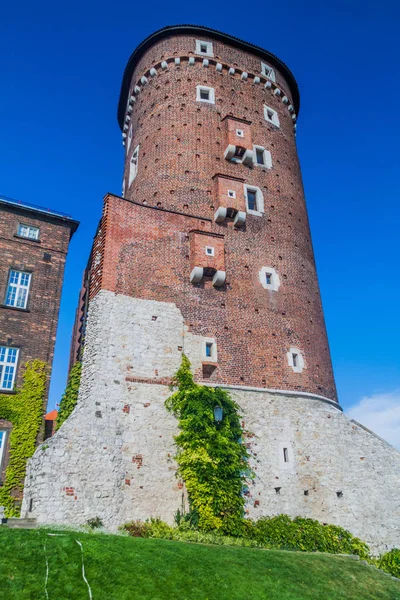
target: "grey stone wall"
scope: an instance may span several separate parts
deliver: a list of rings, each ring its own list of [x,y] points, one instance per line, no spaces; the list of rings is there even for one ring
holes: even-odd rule
[[[126,521],[157,516],[171,523],[175,512],[186,502],[184,488],[175,475],[174,444],[173,437],[177,432],[175,419],[165,411],[164,402],[170,393],[164,378],[172,376],[179,366],[183,350],[187,354],[194,368],[200,367],[204,338],[189,333],[175,304],[141,300],[103,291],[93,300],[90,307],[81,386],[77,408],[54,436],[38,449],[28,464],[22,515],[36,517],[40,523],[61,523],[80,524],[97,515],[111,531]],[[247,492],[246,508],[250,517],[283,513],[306,516],[345,527],[368,543],[376,552],[400,544],[400,454],[391,446],[346,417],[334,404],[306,395],[236,388],[230,391],[243,409],[243,419],[250,434],[246,440],[253,454],[252,463],[257,476]],[[287,449],[289,462],[284,461],[283,447]],[[32,500],[32,512],[28,512]]]

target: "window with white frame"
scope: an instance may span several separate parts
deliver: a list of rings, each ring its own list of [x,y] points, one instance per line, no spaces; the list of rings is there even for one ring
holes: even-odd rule
[[[258,187],[252,186],[244,185],[244,189],[246,201],[246,207],[248,213],[253,214],[260,216],[264,213],[264,202],[263,195],[261,191]]]
[[[31,273],[14,270],[10,270],[5,304],[8,306],[25,309],[26,308],[31,279]]]
[[[271,80],[275,82],[275,74],[274,69],[265,63],[262,62],[261,65],[261,71],[264,76]]]
[[[127,151],[129,151],[131,145],[133,132],[132,131],[132,126],[130,126],[128,133]]]
[[[267,289],[274,291],[278,291],[280,284],[280,279],[278,274],[273,267],[262,267],[259,272],[259,279],[262,286]]]
[[[287,354],[288,365],[292,368],[294,372],[298,373],[302,372],[305,366],[303,355],[299,349],[292,346]]]
[[[133,152],[130,160],[129,171],[129,183],[128,188],[131,184],[136,177],[138,169],[138,161],[139,149],[139,145],[138,145]]]
[[[18,229],[18,235],[29,239],[38,240],[39,236],[39,228],[23,224],[19,224]]]
[[[235,199],[236,197],[236,192],[233,190],[228,190],[228,197],[231,198]]]
[[[214,247],[207,246],[205,249],[205,252],[207,256],[214,256]]]
[[[5,430],[0,430],[0,469],[1,469],[3,457],[4,455],[6,443],[6,439],[7,431]]]
[[[254,165],[267,168],[272,168],[272,164],[271,153],[263,147],[254,145]]]
[[[213,44],[210,42],[200,40],[196,40],[196,53],[199,54],[206,56],[213,56]]]
[[[236,135],[239,137],[243,138],[244,136],[244,130],[240,129],[236,129]]]
[[[280,125],[279,118],[277,112],[273,109],[265,105],[264,106],[264,116],[266,121],[272,124],[277,127],[281,126]]]
[[[215,93],[213,88],[208,87],[200,85],[196,87],[196,101],[198,101],[215,104]]]
[[[19,349],[15,348],[0,346],[0,390],[12,390],[14,386]]]
[[[216,362],[217,360],[217,350],[215,340],[211,338],[205,338],[203,342],[203,360],[205,360],[209,362]]]

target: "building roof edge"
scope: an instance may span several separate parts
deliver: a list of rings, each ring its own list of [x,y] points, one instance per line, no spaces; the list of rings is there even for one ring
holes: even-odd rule
[[[286,64],[275,55],[260,47],[225,33],[204,26],[187,24],[185,25],[175,25],[167,26],[154,32],[144,39],[136,48],[130,56],[123,74],[119,98],[117,114],[117,118],[121,131],[124,123],[124,118],[132,73],[138,61],[149,48],[158,41],[172,35],[197,34],[205,34],[210,37],[229,43],[240,49],[246,50],[255,53],[279,69],[284,76],[290,88],[296,113],[299,114],[300,104],[300,97],[298,85],[293,74]]]

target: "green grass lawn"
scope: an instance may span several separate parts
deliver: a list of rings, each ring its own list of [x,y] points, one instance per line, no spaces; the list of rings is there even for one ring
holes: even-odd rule
[[[45,544],[49,568],[47,589],[49,600],[85,600],[89,599],[88,588],[82,577],[81,549],[76,540],[82,542],[86,575],[94,600],[312,600],[400,600],[400,583],[357,561],[346,557],[285,551],[199,545],[180,542],[72,532],[60,532],[62,536],[49,536],[47,530],[11,530],[0,527],[0,598],[10,600],[46,600],[45,588],[46,566]]]

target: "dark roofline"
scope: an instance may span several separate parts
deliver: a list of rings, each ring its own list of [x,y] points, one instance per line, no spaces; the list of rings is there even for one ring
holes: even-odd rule
[[[53,219],[60,220],[66,222],[70,225],[71,231],[71,237],[75,232],[80,224],[79,221],[74,220],[70,215],[57,211],[21,201],[4,196],[0,196],[0,204],[34,213],[47,216]]]
[[[287,66],[278,57],[262,48],[235,37],[204,26],[188,25],[177,25],[175,26],[167,26],[153,33],[143,40],[132,53],[129,59],[124,72],[121,86],[118,106],[117,117],[119,125],[122,131],[130,84],[133,72],[136,65],[139,60],[150,47],[157,42],[167,37],[175,35],[195,34],[204,35],[232,45],[242,50],[254,53],[267,61],[281,72],[289,85],[292,95],[296,114],[299,114],[300,104],[300,96],[298,86],[293,74]]]

